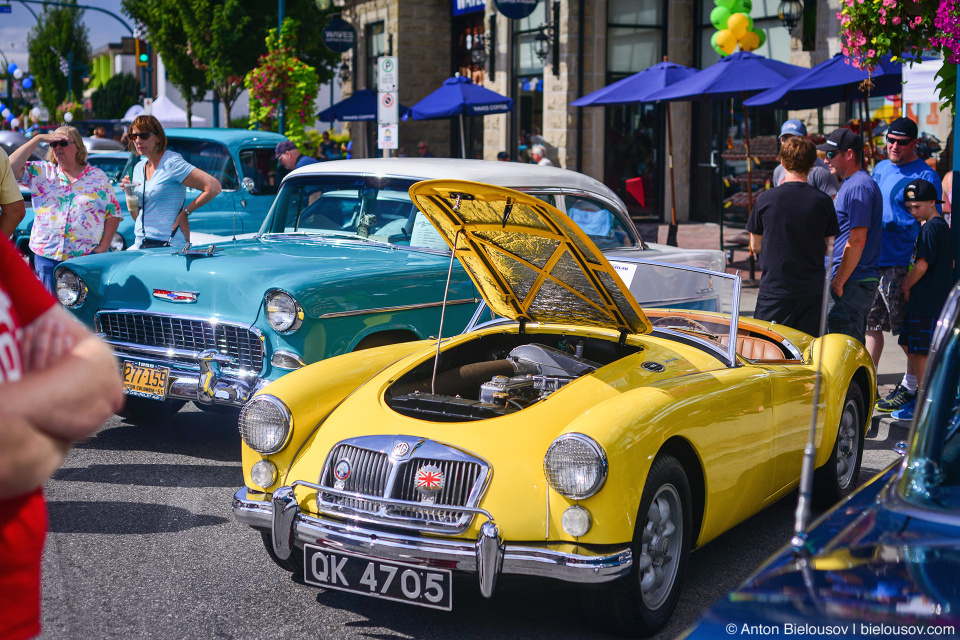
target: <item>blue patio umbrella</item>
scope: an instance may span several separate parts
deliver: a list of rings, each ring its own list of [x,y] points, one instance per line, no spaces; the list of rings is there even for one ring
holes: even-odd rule
[[[412,106],[402,118],[418,120],[447,118],[455,116],[459,117],[462,157],[466,157],[463,116],[479,116],[509,112],[513,106],[513,99],[502,95],[473,83],[472,79],[458,74],[444,81],[443,85]]]
[[[649,102],[649,96],[666,88],[698,72],[698,70],[671,62],[664,61],[628,77],[620,80],[571,102],[571,106],[578,107]]]
[[[853,67],[842,53],[838,54],[784,83],[762,92],[746,100],[744,105],[768,108],[805,109],[821,107],[861,97],[860,84],[869,77],[867,71]],[[878,67],[869,75],[874,85],[869,95],[892,95],[902,93],[902,65],[891,61],[889,56],[885,56]]]
[[[648,102],[649,96],[698,72],[696,69],[670,62],[664,59],[664,61],[571,102],[572,107],[594,106]],[[675,208],[674,166],[672,152],[672,132],[670,122],[670,107],[666,105],[666,125],[668,140],[671,198],[671,222],[668,230],[667,245],[677,246],[677,226]]]
[[[343,121],[362,121],[375,120],[377,116],[377,92],[369,89],[362,89],[354,92],[351,96],[332,105],[319,113],[317,119],[324,122]],[[402,116],[409,109],[401,104],[398,108]]]

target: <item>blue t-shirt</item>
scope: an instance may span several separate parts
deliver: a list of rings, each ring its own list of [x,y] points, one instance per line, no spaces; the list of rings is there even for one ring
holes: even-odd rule
[[[921,178],[934,184],[940,200],[942,191],[941,181],[937,173],[930,168],[925,161],[919,159],[902,165],[893,164],[890,160],[881,161],[874,170],[873,178],[879,186],[883,197],[882,236],[881,252],[878,267],[909,266],[915,242],[920,230],[920,223],[913,218],[904,206],[903,193],[905,187],[914,179]]]
[[[134,168],[132,181],[140,185],[135,189],[140,201],[141,212],[135,223],[136,246],[139,246],[144,237],[165,241],[170,239],[172,227],[178,215],[185,205],[187,187],[183,183],[195,167],[184,160],[181,154],[168,150],[162,155],[156,170],[149,181],[145,180],[145,170],[147,159],[142,159]],[[169,243],[175,247],[183,246],[186,242],[179,228],[175,236]]]
[[[294,169],[296,169],[318,162],[315,158],[305,155],[301,155],[298,159]]]
[[[867,227],[867,238],[860,260],[847,281],[854,282],[867,278],[876,278],[880,274],[877,268],[881,245],[881,226],[883,207],[881,192],[876,182],[864,170],[860,170],[844,180],[834,202],[840,231],[835,238],[831,277],[835,277],[839,265],[852,228]]]

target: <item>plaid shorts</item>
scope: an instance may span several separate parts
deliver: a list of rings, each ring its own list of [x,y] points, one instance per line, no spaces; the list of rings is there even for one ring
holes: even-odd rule
[[[909,354],[928,355],[937,319],[906,312],[898,341],[899,345],[906,347]]]
[[[868,331],[890,331],[894,335],[899,335],[904,320],[905,304],[902,289],[903,282],[908,272],[908,267],[896,266],[892,267],[880,267],[880,281],[877,296],[869,313],[866,327]]]

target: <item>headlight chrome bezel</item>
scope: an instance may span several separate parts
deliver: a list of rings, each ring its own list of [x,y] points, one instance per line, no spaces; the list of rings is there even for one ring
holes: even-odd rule
[[[58,269],[55,273],[55,284],[56,296],[59,302],[64,306],[72,309],[80,307],[84,302],[87,296],[88,289],[80,276],[68,269]],[[61,295],[62,290],[67,290],[66,282],[69,278],[75,280],[70,284],[76,288],[73,293],[73,297]],[[60,286],[63,281],[63,287]]]
[[[266,292],[264,296],[264,308],[265,318],[269,326],[275,331],[281,334],[289,334],[298,330],[302,324],[304,316],[303,309],[294,296],[287,292],[280,289],[271,289]],[[278,299],[292,306],[292,317],[289,321],[277,322],[273,319],[270,309],[272,304],[275,305]]]
[[[243,442],[253,450],[264,455],[274,454],[282,450],[288,443],[293,430],[293,417],[289,409],[283,401],[276,397],[268,394],[262,394],[256,396],[244,405],[241,411],[238,425]],[[251,430],[247,427],[246,422],[251,410],[255,409],[257,404],[268,403],[275,409],[279,411],[282,419],[279,427],[283,430],[282,437],[274,439],[274,444],[264,447],[262,442],[253,440]]]
[[[551,444],[544,457],[543,464],[544,475],[550,487],[563,496],[570,499],[579,500],[585,499],[594,495],[604,486],[608,473],[608,461],[604,450],[595,440],[581,433],[567,433],[555,439]],[[596,478],[591,486],[579,491],[574,488],[561,485],[559,474],[560,463],[550,458],[561,455],[558,451],[560,447],[572,443],[586,447],[586,451],[594,455],[596,459],[592,462],[596,474]]]

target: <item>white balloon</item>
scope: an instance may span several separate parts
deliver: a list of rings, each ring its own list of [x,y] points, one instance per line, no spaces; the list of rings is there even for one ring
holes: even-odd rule
[[[14,71],[13,75],[15,79],[19,80],[23,78],[24,72],[20,69],[19,68]]]
[[[19,118],[13,118],[10,122],[10,123],[13,128],[17,128],[20,126],[20,122]]]
[[[64,113],[64,118],[65,122],[71,122],[74,118],[73,113],[68,111]]]
[[[4,118],[8,118],[12,115],[9,109],[4,108],[0,113]]]
[[[33,107],[30,112],[31,117],[36,120],[39,120],[40,114],[40,109],[37,107]]]

